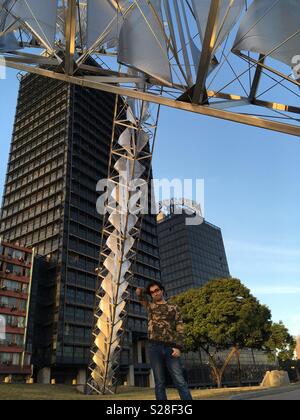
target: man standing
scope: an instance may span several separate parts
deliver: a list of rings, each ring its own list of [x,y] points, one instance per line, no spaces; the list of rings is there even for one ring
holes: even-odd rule
[[[162,401],[167,400],[166,385],[165,368],[167,368],[170,374],[174,384],[178,391],[182,400],[193,400],[184,377],[181,361],[181,351],[183,347],[184,329],[182,318],[177,306],[173,305],[167,303],[164,297],[164,288],[161,283],[154,281],[148,286],[146,290],[138,288],[136,291],[139,300],[148,311],[148,325],[149,353],[151,366],[154,374],[156,399]],[[152,302],[149,302],[147,296],[151,296]]]

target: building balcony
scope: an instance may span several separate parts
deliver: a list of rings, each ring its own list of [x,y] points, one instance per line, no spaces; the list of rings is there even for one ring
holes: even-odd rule
[[[26,317],[26,311],[21,311],[17,308],[13,307],[9,307],[5,305],[0,305],[0,314],[13,315],[15,316]]]
[[[32,366],[24,366],[24,367],[8,364],[0,364],[0,374],[4,374],[11,375],[9,374],[20,375],[31,375],[32,372],[31,367]]]
[[[20,346],[15,343],[10,343],[6,341],[1,341],[0,344],[0,353],[23,353],[24,349],[24,346]]]
[[[4,271],[0,271],[0,277],[4,279],[11,280],[23,283],[29,284],[30,282],[30,278],[26,276],[22,276],[18,274],[11,272],[8,270]]]
[[[21,328],[16,325],[6,325],[5,333],[6,332],[8,334],[13,334],[24,335],[25,333],[25,328]]]
[[[23,267],[27,268],[31,268],[31,262],[27,262],[22,258],[15,259],[8,256],[2,255],[1,254],[0,259],[1,261],[8,262],[8,263]]]
[[[3,296],[15,298],[25,300],[29,299],[28,298],[28,294],[22,293],[22,291],[16,290],[11,290],[7,289],[7,290],[0,288],[0,296]]]
[[[10,243],[6,241],[3,241],[2,244],[5,247],[11,248],[15,250],[20,250],[18,251],[25,252],[26,254],[30,254],[32,253],[32,249],[19,245],[20,244],[16,242],[14,243]]]

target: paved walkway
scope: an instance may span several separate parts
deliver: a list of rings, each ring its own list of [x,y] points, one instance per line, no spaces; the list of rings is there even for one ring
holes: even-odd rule
[[[292,391],[288,392],[285,392],[278,394],[271,395],[262,397],[250,398],[247,399],[252,400],[286,400],[284,401],[299,400],[300,402],[300,388],[297,390]]]
[[[300,384],[295,384],[287,387],[279,388],[262,389],[257,392],[241,394],[231,397],[230,400],[271,400],[275,401],[279,400],[292,401],[300,401]]]

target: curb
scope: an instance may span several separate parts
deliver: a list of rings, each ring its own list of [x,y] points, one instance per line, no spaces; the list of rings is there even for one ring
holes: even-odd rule
[[[249,400],[261,397],[268,396],[279,395],[283,393],[300,389],[300,385],[299,384],[295,384],[290,386],[278,388],[266,389],[262,389],[262,391],[250,393],[241,394],[231,397],[230,400]]]

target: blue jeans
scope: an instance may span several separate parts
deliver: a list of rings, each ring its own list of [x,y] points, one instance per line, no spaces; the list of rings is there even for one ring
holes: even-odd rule
[[[174,385],[178,391],[180,396],[181,400],[192,400],[192,397],[185,379],[184,376],[182,363],[180,358],[174,358],[172,355],[173,349],[162,344],[156,343],[155,344],[151,343],[149,346],[149,353],[151,366],[153,370],[155,382],[155,387],[156,399],[160,401],[167,401],[166,386],[166,381],[165,368],[167,368],[169,372],[172,379]]]

